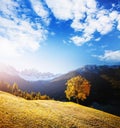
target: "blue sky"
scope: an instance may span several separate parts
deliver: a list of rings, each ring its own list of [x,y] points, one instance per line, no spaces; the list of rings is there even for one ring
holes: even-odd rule
[[[78,68],[84,65],[93,64],[101,65],[104,64],[120,64],[120,0],[6,0],[0,0],[1,4],[0,9],[0,62],[5,64],[14,66],[18,70],[23,70],[27,68],[31,69],[32,68],[36,69],[42,72],[64,73]]]

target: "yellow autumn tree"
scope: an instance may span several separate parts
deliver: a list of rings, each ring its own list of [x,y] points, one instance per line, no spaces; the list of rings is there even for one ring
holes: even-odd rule
[[[88,80],[87,81],[84,77],[80,76],[75,76],[77,77],[74,77],[68,80],[66,84],[67,86],[65,91],[66,97],[70,100],[72,99],[70,98],[75,99],[76,99],[76,102],[79,103],[79,100],[83,100],[82,101],[86,99],[87,97],[88,95],[89,97],[90,92],[90,88],[91,86]]]

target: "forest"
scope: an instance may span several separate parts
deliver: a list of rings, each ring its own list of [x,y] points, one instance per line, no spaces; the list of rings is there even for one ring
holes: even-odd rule
[[[8,83],[1,81],[0,84],[0,90],[3,91],[13,94],[13,95],[18,96],[24,98],[28,100],[48,100],[51,98],[49,96],[45,95],[41,95],[40,92],[33,92],[33,91],[29,93],[30,92],[24,91],[22,91],[17,84],[18,83],[13,83],[15,84],[11,85]]]

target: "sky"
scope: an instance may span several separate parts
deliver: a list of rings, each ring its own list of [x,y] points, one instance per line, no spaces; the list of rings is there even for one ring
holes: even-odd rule
[[[0,63],[10,65],[14,67],[18,70],[31,69],[36,69],[42,72],[65,73],[78,68],[84,65],[105,65],[110,64],[108,65],[120,64],[120,0],[6,0],[0,0],[1,5],[0,8]]]

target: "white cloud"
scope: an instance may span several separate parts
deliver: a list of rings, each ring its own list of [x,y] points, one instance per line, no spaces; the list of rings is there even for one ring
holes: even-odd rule
[[[72,20],[71,26],[77,33],[77,35],[74,36],[70,38],[76,45],[80,46],[85,43],[91,40],[92,39],[97,38],[93,36],[95,32],[97,32],[101,35],[103,35],[107,34],[117,27],[117,28],[120,32],[120,14],[119,12],[112,9],[108,10],[104,9],[104,7],[98,7],[98,3],[94,0],[57,0],[58,1],[52,0],[46,0],[46,2],[48,6],[51,10],[55,17],[60,20]],[[79,34],[80,32],[80,36],[78,36],[78,32]],[[96,37],[99,38],[101,37]]]
[[[86,29],[87,24],[82,23],[78,20],[80,19],[74,19],[71,25],[72,28],[76,31],[83,31],[84,29],[85,27]]]
[[[79,41],[80,44],[79,46],[81,46],[81,44],[83,44],[91,40],[91,39],[95,38],[93,35],[94,35],[95,32],[97,31],[98,32],[102,35],[108,34],[110,32],[114,29],[116,22],[118,22],[118,26],[117,27],[119,31],[119,21],[118,20],[116,20],[118,16],[120,16],[120,14],[118,14],[118,12],[115,11],[109,12],[109,11],[103,9],[101,11],[96,8],[96,12],[95,13],[93,12],[92,13],[89,13],[86,11],[86,13],[88,13],[89,15],[86,16],[86,18],[84,22],[80,22],[81,19],[77,19],[77,20],[75,18],[72,23],[71,26],[73,29],[75,29],[75,31],[82,32],[83,34],[82,36],[81,35],[79,39],[82,39],[82,43],[81,43],[81,41]],[[88,37],[92,37],[87,40],[85,39],[86,36],[85,35],[88,35]],[[100,40],[100,37],[98,37],[97,39],[95,39],[95,41],[99,41]],[[73,43],[75,43],[76,44],[76,42],[74,42],[74,40],[73,40]],[[99,39],[99,40],[96,40]],[[77,43],[78,46],[78,43]],[[73,37],[72,38],[73,39]],[[76,36],[75,36],[76,37]]]
[[[6,47],[6,44],[13,46],[16,52],[23,52],[27,50],[32,51],[36,51],[40,46],[42,41],[46,39],[47,30],[42,26],[47,25],[49,25],[50,21],[48,9],[42,1],[38,0],[30,0],[33,10],[37,13],[37,17],[32,16],[33,20],[31,22],[31,18],[27,15],[27,11],[30,10],[23,5],[25,4],[21,4],[23,8],[20,8],[20,3],[18,3],[12,0],[8,0],[6,3],[4,0],[1,0],[1,4],[0,9],[1,12],[0,17],[0,40],[1,41],[3,46],[3,41]],[[75,31],[74,36],[70,37],[70,41],[79,46],[80,46],[89,41],[92,39],[96,40],[94,41],[99,41],[101,36],[96,39],[94,39],[94,33],[97,31],[100,35],[104,35],[116,28],[120,31],[120,13],[117,11],[111,10],[107,10],[102,7],[98,8],[97,3],[95,0],[58,0],[46,0],[46,3],[49,8],[56,18],[60,20],[66,20],[64,21],[70,20],[72,21],[70,27],[74,29]],[[22,11],[25,12],[21,14],[21,18],[19,18],[18,12],[19,10],[19,15]],[[20,9],[15,9],[18,8]]]
[[[73,5],[72,4],[71,0],[56,0],[58,1],[52,0],[46,0],[46,2],[48,6],[51,10],[55,16],[57,18],[61,20],[67,20],[72,19],[73,15],[72,17],[72,10],[71,10]]]
[[[120,62],[120,50],[113,51],[109,50],[106,50],[104,54],[105,55],[102,55],[98,56],[99,59],[103,61],[104,60],[105,61],[109,61]]]
[[[34,10],[37,14],[38,15],[43,19],[41,20],[45,20],[44,21],[48,26],[50,22],[50,19],[47,17],[49,17],[48,10],[45,8],[40,0],[30,0],[33,8]]]
[[[0,10],[3,14],[6,18],[7,17],[11,16],[11,18],[15,16],[16,10],[15,12],[15,7],[16,7],[20,6],[15,2],[14,2],[11,0],[7,0],[7,2],[6,2],[3,0],[0,1],[0,2],[2,6],[0,6]]]
[[[75,42],[73,43],[76,44],[78,46],[82,46],[84,44],[85,40],[85,39],[78,36],[75,36],[71,38],[71,41]]]
[[[101,38],[96,38],[95,41],[100,41]]]
[[[118,16],[117,17],[118,24],[117,28],[120,32],[120,15]]]
[[[100,16],[96,22],[96,28],[97,30],[100,34],[104,35],[108,33],[112,30],[113,26],[113,22],[111,22],[109,16],[105,15],[107,16],[103,15],[101,16]]]
[[[78,45],[76,46],[81,46],[86,42],[90,41],[92,39],[92,35],[86,35],[88,34],[84,35],[83,37],[77,36],[73,36],[70,40],[74,42],[74,44]]]
[[[0,48],[3,50],[0,50],[0,55],[3,56],[3,55],[6,56],[15,55],[13,56],[19,55],[25,52],[26,51],[35,51],[40,47],[41,41],[45,40],[46,38],[47,30],[46,30],[42,27],[41,23],[31,22],[29,17],[25,16],[27,18],[21,19],[23,18],[18,18],[16,7],[19,7],[19,5],[11,0],[9,0],[6,2],[3,0],[2,1],[2,6],[0,7],[0,11],[1,11],[3,15],[0,15]]]

